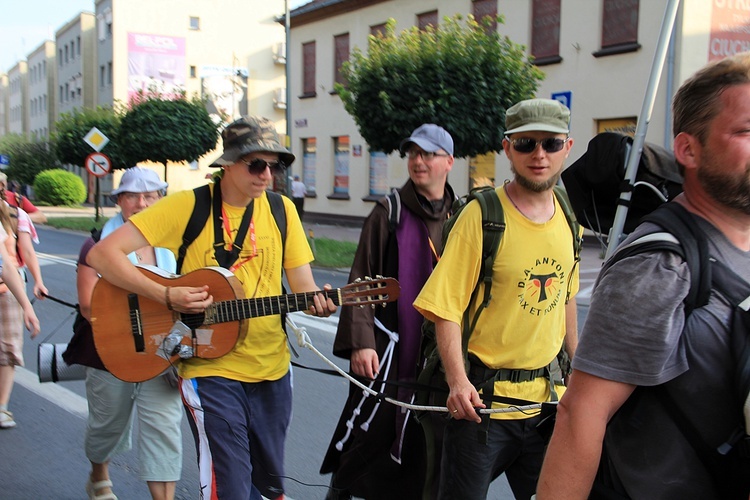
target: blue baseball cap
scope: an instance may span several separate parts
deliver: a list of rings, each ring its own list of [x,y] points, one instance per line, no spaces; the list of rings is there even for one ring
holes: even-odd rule
[[[427,152],[435,152],[442,149],[452,156],[454,151],[454,144],[451,135],[443,128],[435,124],[424,124],[413,131],[412,135],[402,141],[399,149],[402,155],[406,153],[411,143],[415,144]]]

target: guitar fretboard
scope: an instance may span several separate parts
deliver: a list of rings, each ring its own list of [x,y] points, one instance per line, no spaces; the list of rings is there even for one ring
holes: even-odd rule
[[[340,288],[331,290],[325,290],[251,299],[242,299],[223,301],[214,304],[210,307],[211,313],[207,309],[206,316],[213,323],[233,322],[251,318],[309,310],[314,303],[314,295],[323,294],[326,298],[330,298],[337,307],[341,305]]]

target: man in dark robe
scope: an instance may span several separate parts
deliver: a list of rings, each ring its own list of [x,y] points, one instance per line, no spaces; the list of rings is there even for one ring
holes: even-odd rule
[[[409,403],[413,391],[382,384],[384,380],[415,382],[423,317],[413,308],[412,303],[435,265],[442,249],[441,232],[455,196],[446,178],[453,165],[453,140],[448,132],[435,124],[423,124],[401,143],[399,151],[408,158],[409,180],[398,190],[378,202],[364,224],[349,281],[367,276],[384,275],[398,278],[401,288],[399,300],[382,308],[342,308],[333,350],[334,355],[349,359],[351,372],[360,378],[373,379],[372,389]],[[397,406],[364,396],[362,390],[351,383],[348,398],[321,468],[321,473],[333,473],[327,500],[349,499],[352,495],[369,499],[420,498],[423,492],[425,475],[425,451],[423,431],[410,413]]]

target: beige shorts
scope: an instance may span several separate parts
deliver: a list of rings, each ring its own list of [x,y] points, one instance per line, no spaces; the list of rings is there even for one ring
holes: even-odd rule
[[[9,292],[0,293],[0,366],[24,366],[23,355],[23,310],[13,294]]]

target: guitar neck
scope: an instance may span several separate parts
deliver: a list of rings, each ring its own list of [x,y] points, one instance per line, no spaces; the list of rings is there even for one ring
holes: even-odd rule
[[[265,316],[289,313],[309,310],[314,304],[314,295],[323,294],[326,298],[330,298],[336,306],[340,306],[342,302],[341,295],[341,289],[337,289],[324,290],[250,299],[240,299],[223,301],[212,304],[205,312],[205,324],[231,322]]]

